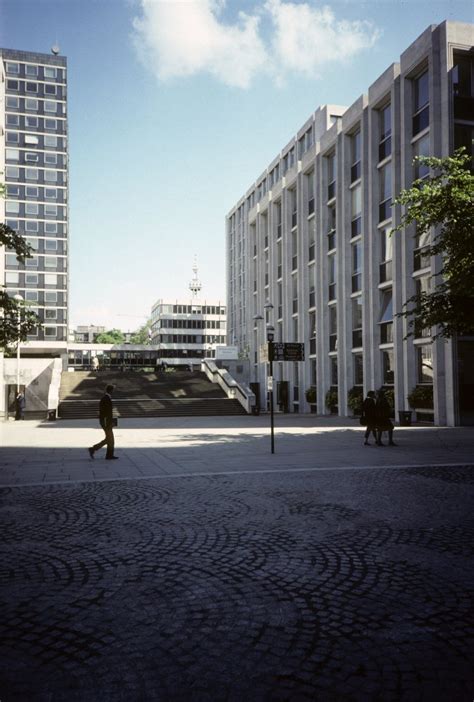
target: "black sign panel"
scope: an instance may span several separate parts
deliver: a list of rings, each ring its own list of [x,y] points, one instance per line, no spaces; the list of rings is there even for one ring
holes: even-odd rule
[[[275,342],[272,344],[273,354],[272,361],[291,361],[296,362],[304,360],[304,343],[287,343]]]

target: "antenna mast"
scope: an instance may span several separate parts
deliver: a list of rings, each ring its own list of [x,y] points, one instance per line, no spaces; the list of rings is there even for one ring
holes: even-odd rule
[[[191,291],[193,300],[196,300],[198,294],[201,290],[202,286],[198,278],[198,269],[197,262],[195,256],[193,267],[193,277],[189,285],[189,290]]]

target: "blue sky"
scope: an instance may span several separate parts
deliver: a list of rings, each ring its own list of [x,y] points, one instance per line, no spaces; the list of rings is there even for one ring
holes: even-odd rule
[[[54,42],[68,58],[70,153],[70,311],[72,324],[101,324],[132,330],[141,324],[156,299],[186,299],[195,255],[203,285],[203,299],[225,301],[225,215],[308,117],[322,103],[350,105],[374,81],[427,26],[445,20],[474,21],[473,3],[469,0],[347,0],[328,4],[307,0],[87,0],[0,0],[0,46],[48,53]]]

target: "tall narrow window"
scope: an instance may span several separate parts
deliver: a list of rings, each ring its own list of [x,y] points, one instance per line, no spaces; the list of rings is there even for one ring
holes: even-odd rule
[[[362,297],[358,296],[352,300],[352,347],[357,348],[362,347]]]
[[[334,153],[327,157],[328,179],[328,191],[327,195],[328,201],[335,197],[336,191],[337,167],[336,154]]]
[[[328,298],[330,301],[336,299],[336,255],[332,255],[328,257]]]
[[[361,177],[361,135],[360,131],[351,136],[351,183],[357,180]]]
[[[380,263],[380,269],[379,282],[383,283],[392,279],[392,261],[393,241],[391,233],[391,227],[385,227],[380,230],[380,247],[381,252]]]
[[[352,291],[353,293],[357,292],[361,290],[362,278],[362,246],[360,241],[356,242],[358,243],[352,245]]]
[[[307,174],[306,184],[307,182],[307,187],[308,207],[307,212],[308,216],[314,213],[315,206],[314,191],[314,170]]]
[[[361,234],[361,220],[362,200],[361,185],[359,184],[352,188],[351,193],[351,208],[352,212],[351,217],[351,237],[353,238]]]
[[[412,123],[414,136],[424,129],[429,126],[429,88],[428,71],[426,71],[413,80],[413,116]]]
[[[388,157],[391,153],[391,105],[389,104],[379,111],[379,161],[381,161]]]
[[[333,351],[337,350],[337,309],[336,305],[329,306],[329,351]]]
[[[391,181],[391,163],[389,162],[380,169],[379,176],[379,223],[391,217],[392,182]]]
[[[380,343],[393,343],[393,309],[392,290],[388,290],[383,293],[380,318],[379,322],[380,330]]]

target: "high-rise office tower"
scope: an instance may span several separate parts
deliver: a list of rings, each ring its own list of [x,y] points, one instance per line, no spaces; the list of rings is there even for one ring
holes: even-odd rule
[[[29,336],[29,340],[66,342],[68,316],[68,165],[67,106],[67,58],[58,55],[58,49],[54,46],[50,55],[9,49],[0,49],[0,134],[0,171],[6,187],[5,199],[0,199],[0,216],[3,221],[26,238],[33,249],[33,257],[20,264],[13,252],[0,250],[0,284],[4,285],[10,295],[20,295],[39,315],[42,325]]]

